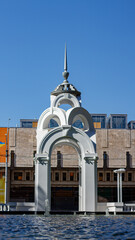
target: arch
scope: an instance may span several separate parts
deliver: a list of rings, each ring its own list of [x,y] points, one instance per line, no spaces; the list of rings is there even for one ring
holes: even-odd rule
[[[63,109],[52,107],[54,108],[49,108],[43,112],[39,119],[37,129],[41,129],[40,130],[48,128],[49,122],[52,119],[54,119],[60,127],[63,123],[65,125],[67,124],[66,117],[66,113]]]
[[[80,162],[81,157],[80,153],[80,149],[79,147],[74,140],[70,139],[63,138],[59,140],[53,145],[51,156],[51,180],[52,178],[51,185],[51,210],[72,211],[78,211],[79,209],[79,186],[80,180],[79,182],[80,176]],[[56,194],[59,192],[60,195]]]
[[[77,107],[72,109],[71,109],[67,111],[67,117],[68,121],[67,119],[69,125],[73,125],[77,120],[80,120],[83,124],[83,130],[89,132],[87,131],[94,133],[95,131],[92,118],[88,111],[81,107]]]
[[[55,128],[48,132],[44,137],[37,148],[37,156],[36,154],[37,161],[36,165],[35,194],[35,199],[36,207],[37,211],[47,211],[46,209],[50,210],[51,196],[51,156],[52,150],[55,145],[61,142],[65,142],[70,144],[75,147],[80,157],[79,160],[79,167],[81,171],[81,176],[79,186],[79,211],[95,211],[97,198],[96,191],[96,163],[97,155],[95,151],[94,145],[93,143],[86,133],[79,129],[68,125],[67,126],[63,126]]]
[[[63,93],[61,94],[56,97],[55,98],[52,104],[52,107],[58,107],[56,108],[60,107],[60,105],[64,104],[68,104],[72,107],[80,107],[80,104],[77,98],[73,95],[69,93]]]
[[[50,156],[53,145],[59,140],[61,140],[65,138],[74,140],[78,145],[80,147],[82,156],[85,157],[85,154],[95,153],[95,150],[94,145],[86,133],[77,128],[73,127],[66,125],[68,126],[58,127],[57,128],[50,130],[52,131],[48,132],[41,142],[39,146],[38,153],[41,154],[48,153],[49,158]]]
[[[60,145],[68,145],[74,148],[78,154],[78,159],[80,159],[81,153],[80,149],[77,143],[78,142],[76,142],[72,139],[70,137],[70,141],[69,138],[62,138],[60,139],[56,142],[54,144],[52,150],[53,152],[53,148],[54,148]]]

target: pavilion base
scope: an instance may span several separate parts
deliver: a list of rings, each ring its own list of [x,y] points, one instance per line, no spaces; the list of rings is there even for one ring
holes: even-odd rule
[[[124,208],[124,203],[122,202],[108,202],[107,204],[107,208],[108,212],[123,212]]]

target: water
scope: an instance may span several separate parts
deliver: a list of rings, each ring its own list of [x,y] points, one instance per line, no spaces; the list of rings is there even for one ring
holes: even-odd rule
[[[135,239],[135,216],[51,216],[47,217],[43,216],[17,215],[0,215],[0,240],[7,239],[56,239],[54,240],[61,239],[108,239]]]

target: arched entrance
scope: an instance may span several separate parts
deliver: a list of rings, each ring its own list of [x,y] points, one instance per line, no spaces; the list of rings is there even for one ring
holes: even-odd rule
[[[97,183],[96,174],[96,162],[97,154],[96,156],[94,145],[90,139],[86,134],[79,129],[67,125],[65,126],[56,128],[51,130],[43,139],[39,147],[37,156],[36,171],[35,187],[36,201],[36,207],[37,211],[45,211],[46,209],[50,211],[51,207],[51,156],[54,146],[61,143],[67,143],[75,148],[77,152],[80,157],[79,162],[79,167],[81,170],[80,182],[79,187],[79,211],[95,211],[96,207],[97,194],[96,192],[97,188],[96,183]]]
[[[79,161],[80,157],[78,153],[76,148],[70,143],[62,141],[63,142],[58,142],[53,148],[51,156],[51,210],[59,210],[64,211],[62,210],[68,211],[66,210],[78,211],[79,209],[79,198],[78,200],[79,194]]]

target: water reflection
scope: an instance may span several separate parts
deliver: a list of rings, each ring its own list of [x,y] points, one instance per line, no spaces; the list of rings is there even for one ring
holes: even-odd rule
[[[84,217],[80,216],[51,216],[47,217],[43,216],[28,216],[4,215],[6,216],[0,215],[0,239],[60,239],[135,239],[134,229],[135,225],[135,216],[108,216],[110,217],[102,216],[88,216]]]

